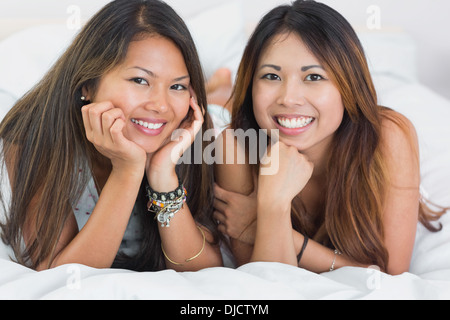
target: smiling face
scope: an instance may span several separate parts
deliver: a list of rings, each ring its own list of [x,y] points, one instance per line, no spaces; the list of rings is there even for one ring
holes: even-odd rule
[[[252,92],[254,114],[259,126],[264,129],[279,129],[280,140],[286,144],[297,148],[300,152],[312,155],[321,156],[327,149],[332,140],[333,135],[340,125],[343,119],[344,109],[341,96],[338,89],[329,77],[327,72],[317,59],[308,49],[299,36],[293,33],[276,35],[266,47],[259,60],[254,76]]]
[[[86,97],[93,102],[111,101],[116,108],[120,108],[124,113],[126,125],[123,131],[125,137],[139,145],[148,153],[156,152],[164,142],[181,123],[186,116],[190,108],[189,104],[190,94],[189,90],[190,82],[189,74],[181,52],[173,42],[160,36],[151,36],[141,40],[131,42],[124,62],[103,76],[100,80],[97,92],[92,96]]]

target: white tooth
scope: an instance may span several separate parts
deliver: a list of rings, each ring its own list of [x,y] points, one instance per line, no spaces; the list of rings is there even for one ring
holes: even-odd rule
[[[310,124],[314,119],[315,118],[302,118],[304,117],[300,118],[284,119],[278,118],[278,123],[282,126],[288,128],[302,128]]]
[[[148,123],[141,120],[131,119],[132,122],[136,124],[138,124],[146,128],[148,128],[154,130],[161,128],[163,125],[163,123],[157,123],[159,124],[153,123]]]

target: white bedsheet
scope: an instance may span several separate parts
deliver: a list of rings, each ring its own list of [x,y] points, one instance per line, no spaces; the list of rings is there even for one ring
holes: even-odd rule
[[[343,268],[330,273],[318,275],[305,270],[277,263],[253,263],[245,265],[235,270],[227,268],[212,268],[197,272],[178,273],[170,271],[138,273],[124,270],[100,270],[78,265],[69,265],[38,273],[3,259],[0,262],[0,299],[125,299],[224,300],[333,299],[450,299],[450,267],[447,263],[444,269],[428,273],[422,276],[408,273],[398,276],[390,276],[375,270],[360,268]],[[425,257],[429,259],[439,258],[439,251]],[[441,252],[450,248],[440,247]]]

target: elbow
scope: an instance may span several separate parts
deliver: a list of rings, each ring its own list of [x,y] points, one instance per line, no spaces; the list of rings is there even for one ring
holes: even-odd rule
[[[395,267],[389,267],[387,271],[388,274],[392,276],[398,276],[405,273],[409,272],[409,268]]]
[[[392,276],[396,276],[409,272],[409,264],[411,263],[404,263],[399,262],[395,263],[389,263],[387,267],[386,273]]]

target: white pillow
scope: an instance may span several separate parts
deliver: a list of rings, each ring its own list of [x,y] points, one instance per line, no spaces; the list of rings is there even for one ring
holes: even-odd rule
[[[0,89],[8,93],[15,99],[20,98],[40,80],[74,38],[76,31],[69,30],[65,24],[58,25],[46,25],[33,27],[17,33],[0,42]],[[241,1],[233,0],[205,11],[189,19],[185,19],[186,23],[190,29],[198,49],[200,58],[207,78],[216,70],[221,67],[229,67],[234,73],[237,69],[246,40],[244,24],[244,16]]]
[[[29,89],[38,82],[62,53],[72,39],[75,32],[69,29],[64,25],[46,25],[33,27],[17,33],[11,36],[0,43],[0,90],[10,93],[13,97],[17,99],[24,95]]]
[[[384,75],[396,78],[408,82],[418,82],[417,55],[417,50],[416,45],[412,37],[406,33],[398,32],[384,32],[378,33],[360,32],[358,36],[364,48],[369,64],[372,75]]]
[[[0,122],[14,104],[16,100],[11,94],[4,92],[0,90]]]
[[[204,70],[206,77],[209,78],[218,68],[225,67],[231,69],[232,74],[236,74],[247,40],[245,29],[243,5],[241,1],[233,0],[205,11],[194,17],[186,20],[187,25],[190,30],[196,44]]]

